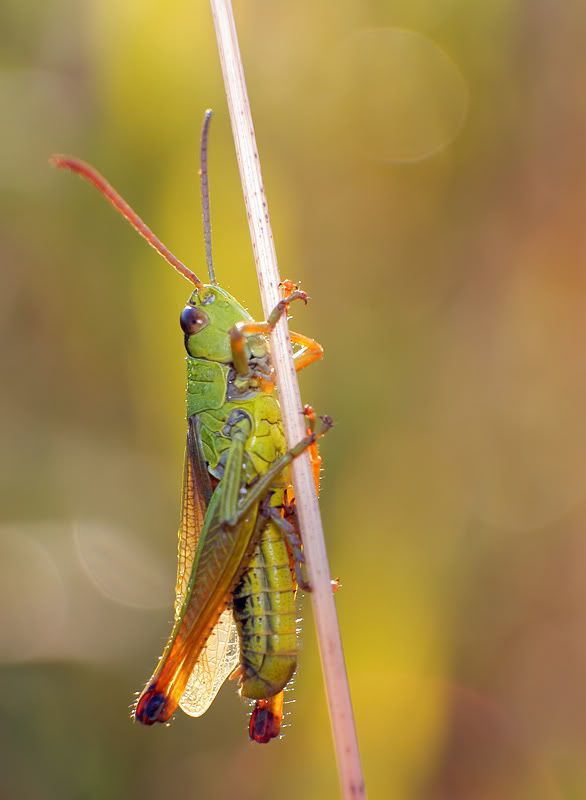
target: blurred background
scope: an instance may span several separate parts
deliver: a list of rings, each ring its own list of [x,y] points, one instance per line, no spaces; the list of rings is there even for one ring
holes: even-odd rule
[[[337,600],[370,798],[398,800],[572,800],[586,797],[586,241],[585,5],[579,2],[438,0],[338,0],[283,2],[236,0],[235,7],[282,276],[301,281],[313,297],[308,309],[294,307],[294,326],[324,343],[326,359],[301,375],[303,396],[337,422],[324,444],[323,509],[332,573],[343,580]],[[86,184],[47,167],[50,152],[69,152],[96,164],[175,253],[201,274],[204,264],[196,173],[202,112],[214,107],[210,160],[215,263],[221,283],[259,316],[260,305],[209,8],[204,0],[3,1],[0,11],[0,100],[3,111],[0,201],[2,212],[0,454],[0,798],[125,798],[327,798],[337,796],[337,781],[309,601],[304,598],[302,650],[285,739],[263,748],[247,742],[247,708],[228,684],[205,717],[196,721],[179,713],[170,728],[145,729],[128,721],[127,706],[156,663],[172,617],[176,538],[184,440],[184,348],[177,318],[191,289]]]

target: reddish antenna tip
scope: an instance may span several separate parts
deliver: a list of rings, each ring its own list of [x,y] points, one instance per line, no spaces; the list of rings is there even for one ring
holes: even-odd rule
[[[54,167],[67,169],[79,175],[93,185],[156,251],[181,274],[198,288],[203,286],[202,281],[178,259],[169,250],[158,238],[131,207],[97,170],[87,163],[74,157],[58,154],[50,156],[49,163]]]
[[[59,154],[54,154],[50,156],[49,161],[50,165],[56,167],[61,167],[66,166],[67,158],[66,156]]]

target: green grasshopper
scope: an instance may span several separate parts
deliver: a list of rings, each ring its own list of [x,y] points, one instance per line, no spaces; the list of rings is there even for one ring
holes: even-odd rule
[[[250,720],[250,736],[257,742],[267,742],[279,733],[283,710],[283,690],[296,670],[297,644],[295,597],[297,585],[308,588],[302,573],[303,551],[297,527],[289,467],[294,458],[309,448],[315,479],[319,485],[320,459],[316,442],[333,423],[325,416],[319,425],[311,409],[306,406],[307,436],[294,447],[287,450],[269,353],[268,336],[293,301],[309,299],[294,283],[283,281],[284,296],[265,322],[255,322],[237,300],[217,284],[211,254],[211,234],[207,166],[207,143],[211,111],[205,114],[201,140],[201,189],[209,283],[205,284],[169,251],[122,198],[93,167],[71,157],[53,156],[53,165],[73,171],[92,183],[153,247],[195,287],[179,317],[187,355],[187,439],[184,467],[174,624],[167,644],[152,676],[136,702],[134,718],[145,725],[168,722],[179,705],[188,715],[199,716],[206,711],[228,675],[238,676],[240,695],[257,701]],[[297,371],[322,357],[323,349],[313,339],[291,332]]]

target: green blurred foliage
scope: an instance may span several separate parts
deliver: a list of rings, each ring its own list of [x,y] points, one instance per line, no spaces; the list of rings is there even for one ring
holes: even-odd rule
[[[586,797],[586,535],[586,386],[585,141],[586,8],[583,3],[346,0],[290,3],[236,2],[236,12],[282,275],[303,282],[313,297],[308,310],[295,308],[295,326],[323,342],[327,359],[301,376],[304,396],[338,423],[323,447],[326,470],[322,501],[332,572],[343,580],[337,599],[370,797],[397,800],[570,800]],[[228,685],[203,720],[178,716],[171,728],[145,729],[130,724],[125,708],[155,663],[171,619],[175,542],[184,433],[184,350],[177,318],[190,289],[85,185],[46,166],[51,151],[71,152],[96,164],[173,250],[197,271],[205,271],[196,178],[197,144],[203,108],[215,108],[210,154],[215,260],[220,280],[258,316],[260,305],[209,9],[205,2],[5,0],[0,11],[0,93],[3,111],[0,198],[2,225],[0,452],[0,597],[2,696],[0,703],[0,796],[8,798],[310,798],[335,797],[337,784],[309,602],[305,598],[303,647],[287,736],[263,749],[247,743],[245,708]]]

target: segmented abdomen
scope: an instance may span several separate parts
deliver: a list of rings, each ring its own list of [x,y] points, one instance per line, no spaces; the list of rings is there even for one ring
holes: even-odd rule
[[[294,673],[297,661],[297,649],[295,587],[292,577],[288,550],[281,534],[274,522],[270,520],[266,525],[247,568],[233,595],[234,615],[240,636],[242,674],[240,688],[242,696],[253,699],[261,699],[271,697],[283,689]]]

